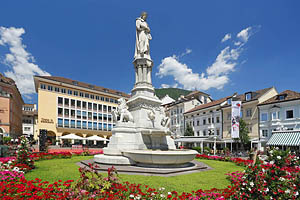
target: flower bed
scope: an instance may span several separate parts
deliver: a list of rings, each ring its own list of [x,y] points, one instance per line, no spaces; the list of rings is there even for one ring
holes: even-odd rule
[[[164,199],[181,200],[186,199],[193,200],[216,199],[220,200],[225,199],[260,199],[264,200],[271,199],[299,199],[300,183],[300,166],[299,158],[286,151],[273,150],[269,151],[268,159],[258,161],[252,166],[253,161],[236,158],[203,155],[199,154],[196,158],[233,162],[239,165],[245,166],[245,172],[235,172],[227,174],[232,184],[224,189],[198,190],[191,193],[185,193],[179,194],[175,191],[167,191],[163,188],[155,189],[146,185],[132,184],[128,182],[122,183],[118,180],[117,171],[113,168],[108,169],[108,176],[104,177],[100,174],[93,170],[93,165],[88,169],[84,168],[80,168],[80,178],[76,181],[70,180],[63,182],[59,180],[51,184],[47,182],[37,179],[29,181],[24,178],[24,173],[32,168],[23,163],[22,159],[21,162],[16,162],[22,158],[27,158],[26,162],[48,159],[59,158],[70,158],[73,154],[64,152],[56,153],[37,153],[30,155],[25,155],[23,151],[21,157],[2,159],[0,164],[0,199],[101,199],[106,200],[131,199]]]

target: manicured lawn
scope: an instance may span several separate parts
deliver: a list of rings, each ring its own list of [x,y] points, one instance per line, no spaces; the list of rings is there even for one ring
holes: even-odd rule
[[[150,187],[155,188],[164,187],[167,191],[171,191],[175,190],[178,192],[190,192],[194,190],[200,189],[223,188],[227,187],[230,183],[226,178],[226,173],[236,171],[241,171],[245,168],[233,164],[235,163],[210,160],[201,160],[200,161],[212,167],[214,169],[206,171],[184,175],[169,177],[147,176],[135,175],[131,175],[119,174],[121,181],[127,181],[131,183],[136,183],[149,185]],[[36,167],[33,171],[26,174],[25,177],[29,180],[33,179],[38,178],[52,182],[56,181],[60,179],[64,181],[71,179],[76,180],[79,176],[78,167],[75,163],[83,160],[87,160],[92,158],[92,156],[74,156],[70,159],[61,159],[45,160],[36,162]]]

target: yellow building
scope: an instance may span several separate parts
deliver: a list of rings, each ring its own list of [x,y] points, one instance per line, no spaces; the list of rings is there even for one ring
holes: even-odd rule
[[[252,145],[253,144],[260,145],[259,136],[259,119],[258,104],[265,101],[270,98],[278,94],[275,88],[271,86],[271,88],[262,89],[260,90],[247,92],[243,94],[235,96],[235,100],[243,101],[242,102],[241,113],[241,117],[245,122],[247,125],[249,132],[248,136],[249,134],[252,148],[255,145]],[[223,140],[226,141],[226,140],[230,141],[231,139],[231,98],[230,98],[227,105],[222,107],[223,115]]]
[[[94,135],[106,138],[111,136],[111,130],[114,126],[111,111],[115,109],[117,105],[117,100],[122,97],[128,99],[129,95],[125,93],[77,81],[62,77],[46,76],[34,76],[35,89],[38,94],[38,130],[45,129],[47,130],[47,139],[51,141],[52,144],[58,144],[60,136],[66,135],[72,133],[82,137],[88,137]],[[38,139],[39,130],[34,134],[34,139]]]

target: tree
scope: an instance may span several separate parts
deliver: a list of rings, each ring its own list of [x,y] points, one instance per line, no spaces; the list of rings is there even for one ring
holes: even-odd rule
[[[184,133],[184,136],[194,136],[194,132],[192,127],[187,123],[187,125],[186,129]]]
[[[240,119],[239,122],[239,138],[236,139],[236,141],[241,143],[241,147],[243,151],[244,150],[244,146],[248,144],[249,142],[249,132],[246,122],[242,119]]]

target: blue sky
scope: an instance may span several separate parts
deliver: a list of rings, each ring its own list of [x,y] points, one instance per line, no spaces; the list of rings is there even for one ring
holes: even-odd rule
[[[300,51],[300,28],[299,24],[300,14],[300,1],[174,1],[119,1],[75,0],[22,1],[10,0],[1,3],[0,22],[0,72],[15,79],[23,95],[26,102],[37,102],[32,86],[32,75],[46,75],[61,76],[130,93],[133,86],[134,80],[133,60],[135,41],[135,19],[140,15],[141,11],[147,11],[149,15],[147,20],[150,27],[153,39],[150,44],[152,58],[154,62],[152,82],[155,88],[171,86],[188,89],[198,89],[210,94],[214,100],[229,95],[235,92],[241,93],[273,86],[280,92],[287,89],[294,90],[300,92],[298,82],[300,71],[299,59]],[[229,37],[224,38],[227,33]]]

